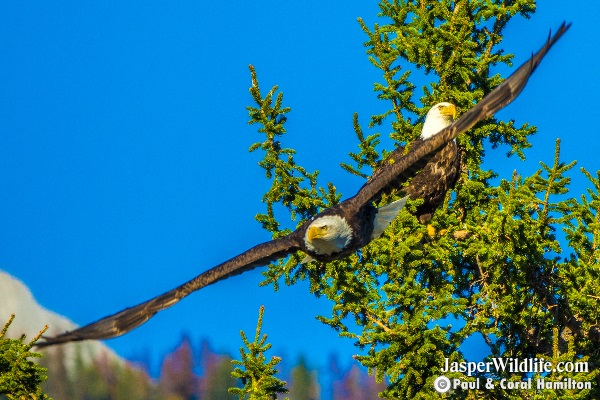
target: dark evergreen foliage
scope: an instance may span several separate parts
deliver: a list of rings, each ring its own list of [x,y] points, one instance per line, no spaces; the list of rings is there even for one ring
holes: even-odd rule
[[[536,132],[535,126],[490,118],[457,139],[462,155],[459,183],[431,221],[434,231],[429,231],[409,212],[403,211],[382,236],[346,260],[323,264],[299,264],[302,254],[269,266],[266,282],[275,283],[283,276],[287,284],[308,278],[312,293],[332,300],[332,315],[317,317],[365,351],[356,359],[376,373],[378,381],[387,380],[390,386],[381,394],[387,398],[428,398],[438,396],[432,385],[447,357],[452,361],[464,361],[461,345],[470,337],[483,337],[489,348],[488,357],[543,358],[552,361],[588,362],[589,372],[554,374],[546,379],[559,380],[567,378],[596,383],[592,390],[556,390],[557,397],[600,398],[597,361],[600,348],[598,257],[597,252],[600,178],[585,171],[593,186],[587,195],[571,197],[568,174],[574,165],[560,160],[558,140],[553,164],[540,163],[542,168],[531,176],[498,177],[495,171],[482,169],[486,143],[494,149],[502,145],[510,147],[508,154],[524,159],[530,136]],[[535,0],[381,0],[380,9],[381,23],[371,27],[358,20],[368,39],[365,44],[370,62],[382,72],[382,81],[374,85],[378,98],[388,104],[388,110],[370,117],[369,129],[386,129],[398,144],[408,144],[419,135],[426,109],[440,101],[452,101],[464,112],[504,80],[500,75],[491,73],[491,68],[500,63],[511,65],[513,55],[500,46],[504,30],[515,15],[527,18],[536,10]],[[273,185],[264,199],[268,212],[256,217],[276,237],[290,231],[279,229],[286,224],[272,212],[278,203],[284,206],[295,225],[341,199],[331,182],[326,190],[317,185],[317,172],[311,173],[292,162],[294,151],[280,144],[289,108],[284,107],[281,92],[273,102],[277,86],[262,98],[254,69],[251,93],[258,106],[249,108],[251,123],[258,123],[267,139],[250,147],[266,152],[262,165]],[[341,163],[344,169],[366,179],[391,150],[378,150],[380,133],[365,134],[355,113],[354,124],[360,151],[350,153],[351,162]],[[473,393],[456,391],[453,397],[514,398],[515,393],[498,389]],[[432,81],[419,92],[410,79],[415,68],[423,70]],[[497,372],[480,377],[522,379],[526,375]],[[538,398],[535,390],[518,392],[519,398]],[[562,229],[567,239],[561,243],[556,235]],[[349,328],[349,318],[358,324],[359,330]],[[410,212],[418,201],[408,204]],[[463,376],[451,372],[449,378]]]
[[[24,342],[26,338],[24,334],[19,339],[11,339],[6,337],[6,333],[8,329],[15,317],[14,313],[0,332],[0,395],[6,396],[9,400],[18,399],[50,399],[42,390],[41,383],[47,379],[46,373],[46,369],[36,364],[32,359],[40,358],[42,354],[30,351],[34,344],[41,336],[45,332],[48,327],[44,327],[41,332],[28,343]]]
[[[266,343],[267,338],[267,334],[261,334],[264,306],[261,306],[255,334],[254,342],[250,342],[247,338],[246,334],[241,330],[240,334],[246,350],[240,347],[241,361],[233,360],[233,364],[237,366],[232,373],[233,377],[240,379],[244,387],[242,388],[233,388],[229,389],[230,393],[238,395],[240,400],[246,399],[253,400],[262,400],[277,399],[277,394],[289,392],[285,387],[286,382],[279,379],[274,375],[279,372],[275,368],[282,358],[273,356],[268,363],[264,353],[271,348],[271,344]]]

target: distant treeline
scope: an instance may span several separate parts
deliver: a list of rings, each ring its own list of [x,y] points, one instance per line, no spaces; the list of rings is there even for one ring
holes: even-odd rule
[[[123,363],[103,355],[92,362],[84,362],[80,354],[76,354],[73,364],[66,362],[64,351],[59,347],[42,358],[40,364],[48,368],[48,379],[43,386],[45,392],[55,400],[212,400],[237,399],[238,397],[227,392],[229,388],[243,386],[239,381],[231,376],[233,368],[231,355],[214,353],[206,341],[201,343],[198,349],[194,349],[189,339],[184,337],[174,351],[165,355],[160,363],[160,371],[157,377],[151,377],[148,371],[151,369],[147,360],[142,363]],[[385,390],[386,384],[377,384],[365,370],[358,367],[358,363],[346,369],[340,368],[336,358],[332,356],[328,365],[321,374],[310,368],[302,357],[292,367],[287,367],[285,358],[278,377],[286,381],[290,392],[278,398],[289,398],[295,400],[322,399],[345,400],[373,400],[378,399],[377,393]]]

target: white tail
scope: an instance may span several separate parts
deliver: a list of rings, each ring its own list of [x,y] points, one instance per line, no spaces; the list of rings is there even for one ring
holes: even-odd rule
[[[409,197],[407,196],[403,198],[388,204],[379,208],[375,217],[374,224],[374,229],[372,235],[372,239],[379,237],[383,232],[391,223],[397,216],[401,209],[403,209],[407,200]]]

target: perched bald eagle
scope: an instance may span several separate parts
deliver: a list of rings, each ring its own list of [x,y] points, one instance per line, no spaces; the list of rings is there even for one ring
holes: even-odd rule
[[[381,233],[403,207],[406,197],[378,209],[373,204],[382,194],[406,182],[429,165],[438,157],[444,160],[443,152],[458,135],[466,131],[478,122],[489,117],[515,99],[525,86],[529,78],[553,44],[564,34],[570,26],[563,23],[555,35],[549,37],[544,46],[500,85],[453,123],[449,125],[447,120],[435,122],[429,117],[421,139],[412,144],[411,149],[406,155],[401,148],[396,149],[359,191],[356,195],[322,212],[308,220],[289,235],[258,245],[227,261],[206,271],[183,285],[143,303],[111,315],[78,329],[55,337],[45,338],[45,342],[37,343],[38,347],[73,341],[113,338],[130,331],[147,321],[159,311],[170,307],[194,291],[216,282],[266,264],[300,250],[317,260],[327,262],[348,256],[367,244]],[[444,118],[455,112],[450,105],[442,104],[432,108],[431,113],[438,113]],[[419,190],[413,178],[413,189],[405,189],[412,196],[418,196]],[[440,201],[433,198],[425,200],[433,206]],[[423,216],[428,212],[428,206],[422,209]],[[436,125],[442,126],[441,131],[437,132]]]
[[[403,187],[406,180],[403,175],[393,181],[376,196],[374,200],[378,200],[381,195],[395,189],[407,198],[424,200],[423,204],[417,207],[416,215],[422,224],[428,221],[434,212],[444,200],[447,191],[453,188],[458,178],[460,159],[455,139],[445,143],[431,158],[419,173],[412,178],[407,186]],[[455,105],[447,102],[435,104],[428,112],[420,136],[411,146],[414,146],[432,137],[452,124],[457,112]],[[390,154],[374,172],[369,181],[376,179],[393,164],[399,161],[404,155],[405,147],[399,147]]]

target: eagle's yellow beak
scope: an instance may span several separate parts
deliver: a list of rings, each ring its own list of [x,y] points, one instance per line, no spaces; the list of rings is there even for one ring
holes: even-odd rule
[[[311,242],[315,239],[321,238],[324,237],[327,232],[327,226],[312,226],[308,228],[308,235],[307,233],[308,238]]]
[[[455,105],[451,104],[447,106],[441,106],[439,110],[441,115],[447,116],[451,116],[453,120],[456,118],[457,110]]]

